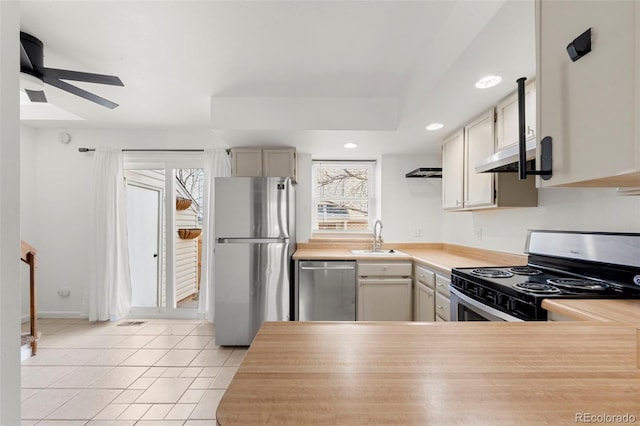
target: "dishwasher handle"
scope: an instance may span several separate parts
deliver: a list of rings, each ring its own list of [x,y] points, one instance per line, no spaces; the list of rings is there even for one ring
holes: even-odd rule
[[[323,266],[300,266],[301,271],[302,270],[355,270],[355,266],[329,266],[331,267]]]

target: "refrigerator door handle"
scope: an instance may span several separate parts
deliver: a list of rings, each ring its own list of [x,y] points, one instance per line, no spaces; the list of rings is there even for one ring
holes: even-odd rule
[[[279,238],[275,237],[276,238],[217,238],[216,242],[219,243],[241,244],[262,243],[284,243],[288,242],[289,238],[285,238],[283,237]]]

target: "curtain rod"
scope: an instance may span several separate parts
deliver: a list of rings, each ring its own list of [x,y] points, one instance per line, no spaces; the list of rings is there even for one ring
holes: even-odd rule
[[[204,152],[204,149],[122,149],[123,152]],[[78,152],[91,152],[95,151],[95,148],[78,148]],[[227,154],[230,154],[231,149],[226,149]]]

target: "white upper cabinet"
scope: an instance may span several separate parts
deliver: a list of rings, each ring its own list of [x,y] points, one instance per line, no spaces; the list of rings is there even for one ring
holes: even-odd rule
[[[271,148],[249,147],[231,148],[232,170],[232,176],[237,177],[257,177],[261,176],[274,177],[291,177],[292,181],[296,182],[297,173],[296,158],[296,153],[294,148],[283,148],[275,147]]]
[[[447,210],[457,210],[491,206],[494,200],[494,173],[476,173],[474,169],[476,163],[493,153],[495,148],[494,133],[494,110],[493,108],[470,123],[463,129],[447,138],[443,143],[443,208]]]
[[[232,167],[232,176],[237,177],[258,177],[262,176],[262,149],[258,148],[232,148],[231,153]]]
[[[296,181],[296,158],[295,149],[291,148],[264,148],[262,153],[263,161],[263,175],[275,177],[287,176],[291,177],[294,182]]]
[[[443,141],[443,208],[448,210],[459,209],[463,208],[463,186],[464,164],[464,131],[460,130]]]
[[[512,146],[518,143],[519,139],[518,106],[517,92],[514,92],[499,103],[496,108],[497,115],[496,128],[496,151]],[[535,138],[536,120],[536,98],[535,83],[531,82],[525,86],[525,117],[526,139]]]
[[[640,30],[640,1],[544,1],[536,0],[537,101],[538,141],[547,136],[553,137],[553,176],[548,180],[540,180],[540,186],[640,186]],[[567,52],[567,45],[591,27],[592,51],[573,63]]]
[[[534,178],[520,181],[516,173],[477,173],[474,168],[479,162],[495,152],[495,112],[493,108],[466,125],[463,129],[446,138],[443,142],[443,210],[467,210],[506,207],[529,207],[537,205],[537,191]]]
[[[493,173],[477,173],[475,170],[475,165],[482,160],[494,153],[495,147],[494,125],[495,119],[494,109],[493,108],[488,111],[467,125],[464,130],[465,135],[464,154],[465,159],[464,174],[464,207],[467,208],[491,206],[494,202],[494,177]]]

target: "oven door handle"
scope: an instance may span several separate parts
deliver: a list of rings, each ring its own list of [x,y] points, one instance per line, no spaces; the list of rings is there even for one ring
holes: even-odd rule
[[[449,288],[451,295],[451,319],[454,321],[458,321],[458,306],[459,301],[464,302],[463,304],[471,308],[480,315],[492,321],[523,322],[523,320],[493,308],[473,299],[462,293],[454,287],[450,285]]]

